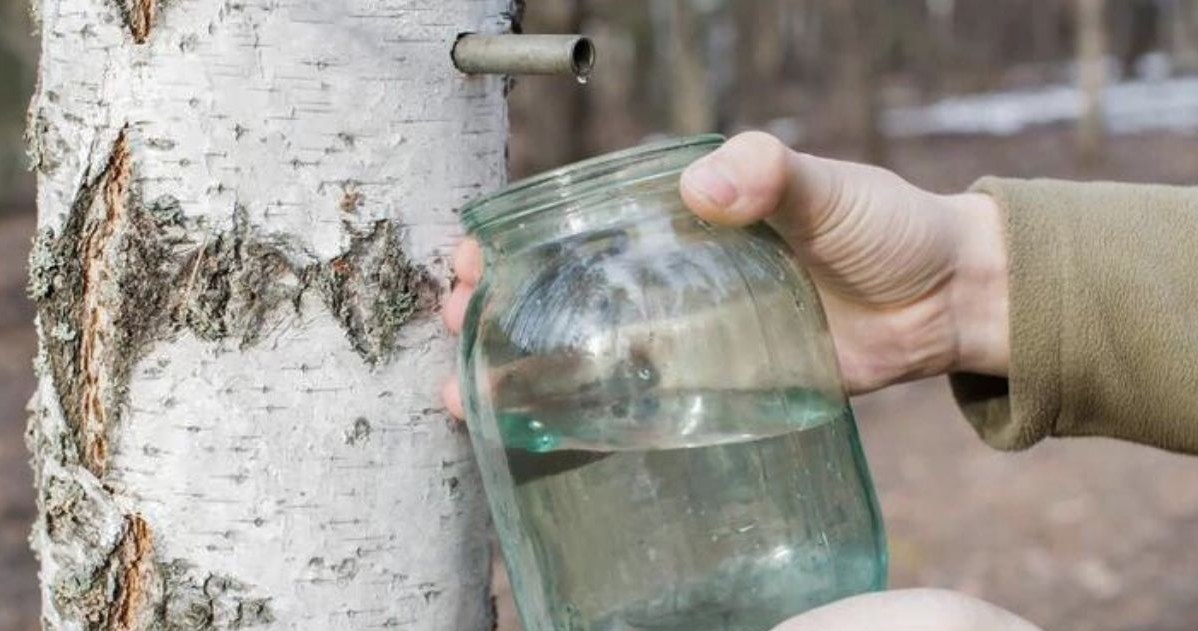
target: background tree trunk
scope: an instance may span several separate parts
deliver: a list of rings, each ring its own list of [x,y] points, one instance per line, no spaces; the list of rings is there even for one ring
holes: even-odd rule
[[[512,143],[513,167],[519,167],[519,177],[555,168],[588,157],[587,133],[590,87],[580,85],[574,77],[519,77],[509,95],[509,101],[514,114],[513,123],[526,131]],[[521,23],[526,33],[590,33],[584,28],[588,17],[586,0],[539,0]],[[610,70],[607,48],[601,48],[603,56],[601,72]],[[527,118],[517,118],[522,113]]]
[[[736,120],[743,123],[758,124],[767,121],[778,114],[777,91],[783,75],[782,68],[785,55],[785,7],[775,2],[755,2],[742,5],[738,4],[733,5],[737,36],[735,90]]]
[[[832,86],[833,94],[830,100],[841,134],[859,148],[861,159],[874,164],[885,164],[888,158],[888,144],[881,125],[882,104],[880,60],[890,41],[891,7],[888,3],[876,3],[871,0],[845,0],[827,4],[828,17],[836,46],[836,72]]]
[[[670,77],[670,128],[677,135],[689,135],[714,132],[716,124],[714,100],[709,88],[702,22],[696,8],[691,0],[673,0],[669,7],[669,49],[668,64],[661,76]]]
[[[1078,79],[1083,100],[1082,113],[1078,121],[1077,138],[1079,157],[1084,164],[1093,164],[1101,158],[1105,142],[1106,130],[1104,100],[1107,78],[1105,16],[1105,0],[1076,0],[1077,22],[1076,34],[1077,42]]]
[[[28,27],[23,13],[28,10],[26,3],[9,1],[0,5],[0,87],[0,149],[0,214],[3,214],[32,196],[31,179],[26,177],[25,160],[22,140],[24,111],[28,104],[27,95],[32,89],[34,82],[34,71],[35,43],[28,35]]]
[[[1165,12],[1169,35],[1169,46],[1172,52],[1175,65],[1178,70],[1184,72],[1193,72],[1198,69],[1198,37],[1196,37],[1195,0],[1173,0],[1169,11]]]
[[[503,180],[506,125],[502,80],[464,78],[450,65],[450,45],[460,31],[508,29],[508,0],[406,0],[166,2],[155,0],[39,0],[42,67],[30,118],[31,145],[39,180],[39,234],[31,259],[30,292],[38,304],[41,347],[29,438],[35,461],[40,516],[31,538],[40,557],[45,627],[64,630],[403,629],[466,631],[489,629],[487,521],[467,442],[436,404],[438,383],[452,368],[452,348],[432,314],[447,277],[446,255],[458,232],[454,209]]]

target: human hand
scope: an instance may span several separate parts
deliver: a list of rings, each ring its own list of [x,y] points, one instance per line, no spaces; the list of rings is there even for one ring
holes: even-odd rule
[[[779,625],[773,631],[1040,631],[1037,627],[1013,614],[985,602],[951,591],[931,589],[910,589],[866,594],[842,600],[808,612]]]
[[[765,219],[781,233],[813,276],[823,298],[846,386],[852,395],[869,392],[897,382],[956,371],[1004,376],[1008,362],[1006,249],[1001,211],[993,200],[982,194],[943,196],[919,189],[885,169],[795,153],[767,134],[752,132],[734,137],[720,149],[695,163],[683,174],[680,186],[683,199],[696,214],[713,223],[738,227]],[[482,275],[482,251],[476,241],[466,240],[459,246],[453,264],[458,281],[442,312],[452,332],[460,332],[469,299]],[[446,405],[455,416],[464,416],[457,380],[450,379],[443,392]]]
[[[455,283],[451,294],[444,304],[442,310],[442,316],[449,330],[456,335],[460,333],[464,323],[466,311],[475,289],[482,278],[483,270],[483,252],[479,243],[472,239],[465,239],[458,245],[453,258],[453,269]],[[448,411],[457,419],[465,419],[465,413],[461,397],[459,379],[455,374],[443,385],[442,398]]]
[[[867,393],[897,382],[957,371],[1005,376],[1009,359],[1007,321],[1007,261],[1002,212],[991,198],[982,194],[940,195],[917,188],[890,171],[866,165],[831,160],[794,152],[767,134],[752,132],[734,137],[720,149],[692,165],[682,176],[681,193],[688,206],[706,221],[738,227],[765,219],[783,235],[814,279],[820,291],[839,356],[842,377],[851,394]]]

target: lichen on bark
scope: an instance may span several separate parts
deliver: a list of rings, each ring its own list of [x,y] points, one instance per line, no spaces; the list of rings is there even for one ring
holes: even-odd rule
[[[217,231],[189,226],[177,201],[165,197],[146,203],[138,192],[127,127],[117,137],[104,170],[82,186],[60,231],[44,228],[36,238],[30,257],[29,293],[37,305],[46,361],[72,433],[68,438],[82,463],[96,476],[103,477],[109,455],[108,434],[120,420],[131,370],[154,342],[185,330],[208,342],[235,340],[243,349],[259,341],[271,314],[286,306],[298,307],[305,292],[314,288],[342,326],[353,349],[372,366],[389,360],[396,349],[399,331],[412,317],[435,307],[439,286],[428,271],[405,256],[399,228],[391,221],[378,221],[363,233],[347,225],[351,240],[345,252],[329,261],[301,266],[292,262],[285,244],[272,243],[256,235],[242,206],[234,206],[231,227]]]
[[[410,261],[403,250],[400,230],[392,221],[377,221],[367,232],[358,232],[350,228],[351,242],[346,252],[316,270],[316,282],[327,306],[341,324],[353,348],[369,363],[378,364],[387,361],[397,348],[398,334],[402,326],[419,313],[435,308],[439,291],[438,283],[425,268]]]
[[[160,596],[159,581],[153,558],[153,539],[146,521],[138,514],[125,517],[124,527],[118,539],[107,553],[98,557],[99,562],[93,566],[78,564],[61,573],[51,588],[55,606],[61,612],[82,623],[88,631],[139,631],[147,628],[153,616],[151,603]]]
[[[65,545],[75,545],[90,549],[102,549],[117,519],[116,511],[111,508],[103,491],[86,488],[80,481],[56,476],[49,479],[42,485],[41,504],[45,530],[52,542]]]
[[[230,577],[200,572],[183,560],[160,561],[156,558],[153,534],[147,522],[139,515],[126,516],[123,531],[107,553],[98,557],[101,561],[93,566],[81,564],[61,573],[50,589],[56,610],[81,624],[88,631],[225,631],[250,628],[274,622],[270,599],[251,596],[248,585]]]
[[[30,258],[29,294],[36,302],[46,358],[81,461],[97,476],[103,473],[108,458],[107,432],[124,395],[132,364],[151,340],[160,337],[170,296],[170,280],[173,273],[170,243],[163,236],[165,229],[157,217],[143,211],[132,189],[132,167],[127,129],[119,133],[104,170],[82,186],[59,233],[47,228],[37,236]]]
[[[232,337],[237,338],[244,349],[258,340],[268,314],[280,305],[295,301],[301,289],[295,280],[298,275],[284,253],[277,248],[253,239],[244,208],[239,205],[234,209],[233,224],[230,230],[212,235],[183,262],[182,292],[175,309],[174,320],[177,325],[188,328],[199,338],[210,341],[217,341]],[[283,282],[288,277],[292,282]]]
[[[248,586],[238,580],[220,575],[199,573],[184,561],[176,560],[160,566],[163,582],[163,599],[156,613],[155,625],[148,628],[165,631],[208,631],[245,629],[272,623],[275,619],[269,599],[250,596]]]

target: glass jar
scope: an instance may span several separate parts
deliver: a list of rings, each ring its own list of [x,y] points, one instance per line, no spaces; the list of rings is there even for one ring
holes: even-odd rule
[[[852,414],[841,386],[834,349],[815,288],[778,236],[764,225],[737,230],[709,225],[686,210],[677,190],[681,169],[723,143],[719,136],[702,136],[595,158],[519,183],[463,209],[465,227],[485,248],[486,272],[466,312],[461,369],[468,422],[525,631],[764,631],[807,608],[885,586],[886,556],[882,524]]]

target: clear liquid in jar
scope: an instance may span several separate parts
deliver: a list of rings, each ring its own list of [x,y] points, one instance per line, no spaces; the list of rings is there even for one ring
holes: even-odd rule
[[[648,432],[642,442],[623,434],[616,448],[572,429],[602,427],[605,407],[574,406],[575,419],[552,412],[570,406],[549,406],[543,414],[534,407],[499,414],[507,461],[515,484],[514,505],[520,516],[524,568],[550,578],[539,601],[549,610],[554,627],[527,631],[764,631],[805,610],[850,595],[883,587],[885,576],[885,555],[877,513],[849,407],[806,391],[706,391],[660,393],[643,413],[651,426],[670,428],[667,432]],[[684,431],[697,410],[703,412],[702,432]]]

